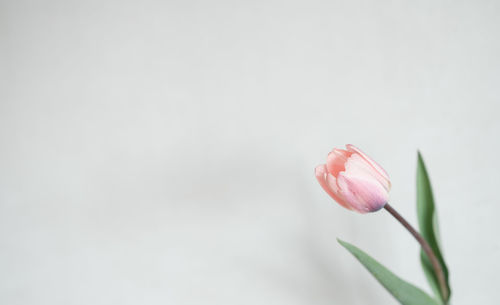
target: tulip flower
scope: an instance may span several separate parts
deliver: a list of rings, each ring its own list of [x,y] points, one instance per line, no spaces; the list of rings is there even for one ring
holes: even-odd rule
[[[348,209],[363,213],[378,211],[387,204],[391,184],[388,176],[384,169],[359,149],[352,145],[348,144],[346,150],[335,148],[328,155],[326,163],[316,167],[315,172],[317,180],[325,191],[337,202],[344,207]]]
[[[391,187],[390,179],[384,169],[359,149],[352,145],[348,144],[346,150],[342,149],[334,148],[328,155],[326,163],[316,167],[315,172],[316,177],[322,188],[337,202],[345,208],[362,213],[374,212],[384,208],[409,231],[420,244],[424,252],[428,258],[436,276],[443,301],[447,302],[449,297],[449,293],[443,268],[440,261],[427,241],[388,203],[389,192]]]

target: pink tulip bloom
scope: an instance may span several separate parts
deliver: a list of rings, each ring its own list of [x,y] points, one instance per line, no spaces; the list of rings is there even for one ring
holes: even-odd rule
[[[316,177],[323,189],[336,201],[345,208],[362,213],[373,212],[378,210],[385,206],[388,201],[388,196],[391,186],[390,180],[385,170],[369,157],[353,145],[346,145],[347,150],[334,148],[328,155],[326,164],[317,166],[315,170]]]

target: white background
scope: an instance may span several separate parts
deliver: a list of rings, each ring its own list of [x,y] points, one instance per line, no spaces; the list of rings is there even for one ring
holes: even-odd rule
[[[135,1],[12,1],[0,1],[0,303],[5,305],[148,304],[194,305],[396,304],[392,297],[336,242],[336,236],[358,245],[404,278],[429,291],[419,265],[417,243],[384,211],[364,216],[345,210],[330,200],[315,181],[313,170],[333,147],[353,142],[388,170],[394,184],[390,202],[415,225],[415,169],[417,148],[423,152],[435,190],[445,257],[449,263],[454,305],[497,304],[500,248],[498,216],[500,172],[499,159],[500,3],[496,1]]]

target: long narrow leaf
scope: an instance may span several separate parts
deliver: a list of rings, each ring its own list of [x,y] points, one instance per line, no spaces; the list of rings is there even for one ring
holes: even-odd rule
[[[448,304],[450,292],[451,292],[448,277],[448,270],[441,252],[440,249],[437,231],[438,229],[437,218],[430,180],[422,157],[419,151],[418,155],[417,176],[417,210],[420,233],[430,246],[436,255],[443,269],[448,290],[448,297],[444,296],[439,288],[439,284],[437,276],[427,255],[422,250],[420,255],[422,268],[431,287],[436,295],[440,297],[444,304]]]
[[[346,242],[337,239],[339,243],[357,258],[357,259],[387,290],[390,293],[403,305],[440,305],[435,300],[420,289],[400,278],[367,254],[356,247]]]

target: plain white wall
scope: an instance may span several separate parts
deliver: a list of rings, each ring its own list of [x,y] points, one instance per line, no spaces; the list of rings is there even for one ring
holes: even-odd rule
[[[450,269],[454,305],[497,304],[500,246],[498,217],[500,172],[499,157],[500,3],[496,1],[188,1],[0,1],[0,303],[5,305],[148,304],[193,305],[278,304],[396,304],[392,297],[335,241],[336,236],[358,245],[406,279],[429,291],[419,266],[417,245],[403,229],[384,212],[362,216],[343,209],[331,201],[314,179],[313,168],[324,161],[330,148],[354,142],[385,167],[393,180],[392,204],[415,225],[415,178],[416,150],[420,148],[428,165],[437,200],[444,251]]]

